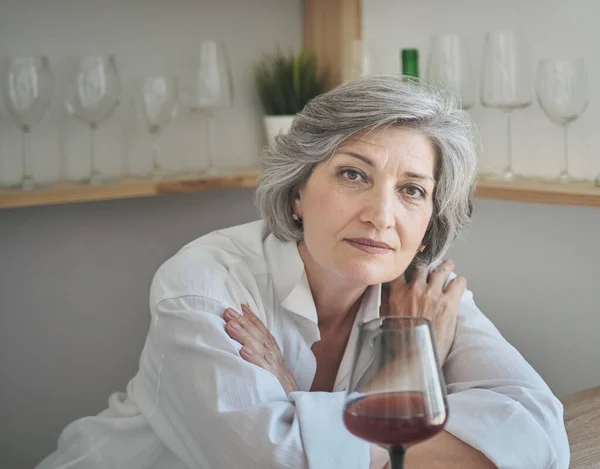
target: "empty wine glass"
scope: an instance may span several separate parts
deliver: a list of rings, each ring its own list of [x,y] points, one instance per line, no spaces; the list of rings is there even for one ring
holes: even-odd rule
[[[410,317],[381,317],[359,325],[359,336],[345,402],[343,417],[346,428],[356,436],[366,441],[380,445],[390,452],[391,469],[403,469],[404,453],[409,446],[432,437],[444,429],[448,416],[448,409],[445,386],[435,350],[431,325],[426,319]]]
[[[206,134],[207,140],[208,162],[207,174],[216,174],[218,170],[215,165],[215,156],[216,148],[214,122],[215,116],[219,111],[232,105],[232,83],[225,45],[218,41],[202,41],[198,58],[198,64],[194,80],[194,85],[190,107],[194,111],[202,112],[207,117],[207,130]]]
[[[548,59],[540,61],[538,69],[536,88],[538,101],[546,116],[553,122],[563,127],[564,137],[564,165],[558,177],[555,181],[563,183],[573,182],[579,180],[570,175],[569,170],[568,141],[568,126],[577,119],[586,109],[588,102],[588,84],[585,63],[583,59]]]
[[[154,178],[159,178],[164,176],[164,172],[159,163],[159,153],[158,140],[162,132],[175,116],[178,102],[178,87],[176,78],[163,76],[150,76],[136,80],[134,86],[136,109],[140,118],[145,124],[152,138],[152,167],[150,176]]]
[[[426,79],[431,84],[443,87],[460,97],[463,109],[471,109],[475,104],[475,85],[469,60],[468,52],[462,38],[456,34],[435,35],[432,40],[432,48],[430,53]]]
[[[23,176],[20,186],[23,190],[32,190],[36,185],[33,174],[33,165],[30,148],[30,135],[32,127],[44,118],[49,113],[53,91],[53,79],[48,57],[42,56],[40,57],[16,57],[8,59],[6,63],[4,78],[4,99],[6,108],[11,116],[19,126],[22,132],[22,156],[21,160]]]
[[[481,102],[484,107],[497,108],[505,112],[506,124],[507,165],[499,178],[509,181],[514,180],[516,176],[512,167],[512,151],[511,118],[513,109],[520,109],[532,105],[531,67],[527,43],[522,33],[515,31],[497,31],[486,34],[482,67]]]
[[[112,54],[107,56],[87,56],[70,60],[68,64],[68,86],[66,92],[65,105],[69,113],[89,126],[90,130],[90,171],[88,182],[95,184],[102,183],[103,179],[97,165],[94,148],[94,141],[95,131],[117,108],[121,91],[121,85],[116,60]]]

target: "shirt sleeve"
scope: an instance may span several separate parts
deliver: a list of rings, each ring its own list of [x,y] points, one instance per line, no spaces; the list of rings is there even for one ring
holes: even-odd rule
[[[461,299],[455,340],[444,367],[444,373],[448,389],[449,419],[446,427],[447,431],[483,453],[499,468],[522,469],[568,469],[570,453],[563,417],[563,406],[542,379],[515,348],[508,343],[492,323],[483,315],[474,302],[472,293],[468,290]]]
[[[222,469],[238,467],[248,469],[291,468],[323,469],[336,467],[363,469],[369,468],[369,445],[349,433],[343,425],[342,416],[344,394],[340,393],[293,392],[288,396],[275,376],[264,370],[241,359],[239,355],[240,346],[226,334],[222,314],[226,307],[240,307],[227,302],[227,294],[211,298],[201,295],[189,294],[160,300],[153,308],[150,330],[134,385],[135,399],[152,428],[164,444],[190,468]]]

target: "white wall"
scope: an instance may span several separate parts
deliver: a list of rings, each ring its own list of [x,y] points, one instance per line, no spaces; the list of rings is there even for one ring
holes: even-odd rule
[[[449,256],[456,262],[458,272],[466,277],[479,308],[490,318],[503,334],[526,358],[559,396],[600,385],[600,350],[598,343],[600,324],[599,278],[600,254],[600,208],[567,207],[484,200],[477,200],[474,206],[473,224],[466,232],[463,240],[457,241]]]
[[[598,298],[600,254],[600,209],[560,206],[549,206],[492,201],[477,201],[472,228],[452,252],[460,272],[466,276],[481,308],[536,368],[559,395],[600,384],[600,349],[595,345],[600,327],[600,302]],[[597,45],[600,40],[597,19],[600,14],[600,3],[594,0],[505,0],[500,2],[489,0],[364,0],[363,5],[363,33],[372,73],[400,73],[399,52],[402,47],[418,47],[421,53],[421,72],[425,70],[432,35],[446,32],[462,34],[470,46],[474,67],[474,79],[477,86],[484,32],[489,30],[519,28],[524,30],[531,47],[533,68],[537,59],[546,56],[582,56],[588,61],[590,80],[590,104],[585,114],[571,126],[572,172],[578,176],[590,178],[600,171],[600,133],[596,128],[600,119],[600,56]],[[515,170],[524,174],[551,176],[557,174],[561,166],[562,134],[543,114],[535,103],[528,109],[515,112],[513,137]],[[504,167],[504,119],[499,111],[478,107],[471,111],[483,137],[483,164],[499,171]]]
[[[0,469],[30,469],[55,447],[59,433],[71,420],[103,410],[110,392],[122,389],[135,372],[148,325],[148,286],[157,267],[185,243],[209,231],[258,218],[249,189],[163,196],[156,198],[0,211]],[[235,108],[218,119],[217,128],[221,166],[256,166],[263,139],[261,116],[252,82],[252,62],[278,45],[284,50],[301,45],[302,9],[301,0],[0,0],[0,56],[48,53],[60,79],[61,59],[75,53],[115,52],[125,81],[125,103],[97,134],[97,149],[105,174],[115,175],[122,171],[123,156],[127,156],[134,173],[149,168],[149,139],[134,123],[127,101],[133,75],[170,70],[182,75],[190,71],[189,63],[199,40],[212,37],[227,41],[235,89]],[[69,177],[85,175],[89,137],[83,125],[67,117],[57,99],[51,117],[33,131],[33,151],[37,157],[36,176],[48,181],[57,178],[61,163]],[[205,164],[203,121],[184,112],[165,134],[162,142],[165,165],[170,169],[201,167]],[[0,115],[0,183],[18,179],[19,130]]]

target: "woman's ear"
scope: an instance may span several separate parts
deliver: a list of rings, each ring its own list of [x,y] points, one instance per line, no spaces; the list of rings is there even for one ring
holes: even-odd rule
[[[302,219],[303,215],[302,216],[301,198],[301,194],[299,190],[293,203],[293,212],[298,218]]]

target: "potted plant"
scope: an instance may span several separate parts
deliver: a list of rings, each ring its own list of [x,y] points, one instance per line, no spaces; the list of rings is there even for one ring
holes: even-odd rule
[[[265,129],[269,145],[273,144],[276,135],[289,130],[295,114],[302,110],[309,100],[325,91],[326,83],[326,77],[318,72],[316,56],[302,52],[285,55],[280,50],[274,54],[265,56],[254,65],[254,75],[255,85],[265,114],[264,121]]]

